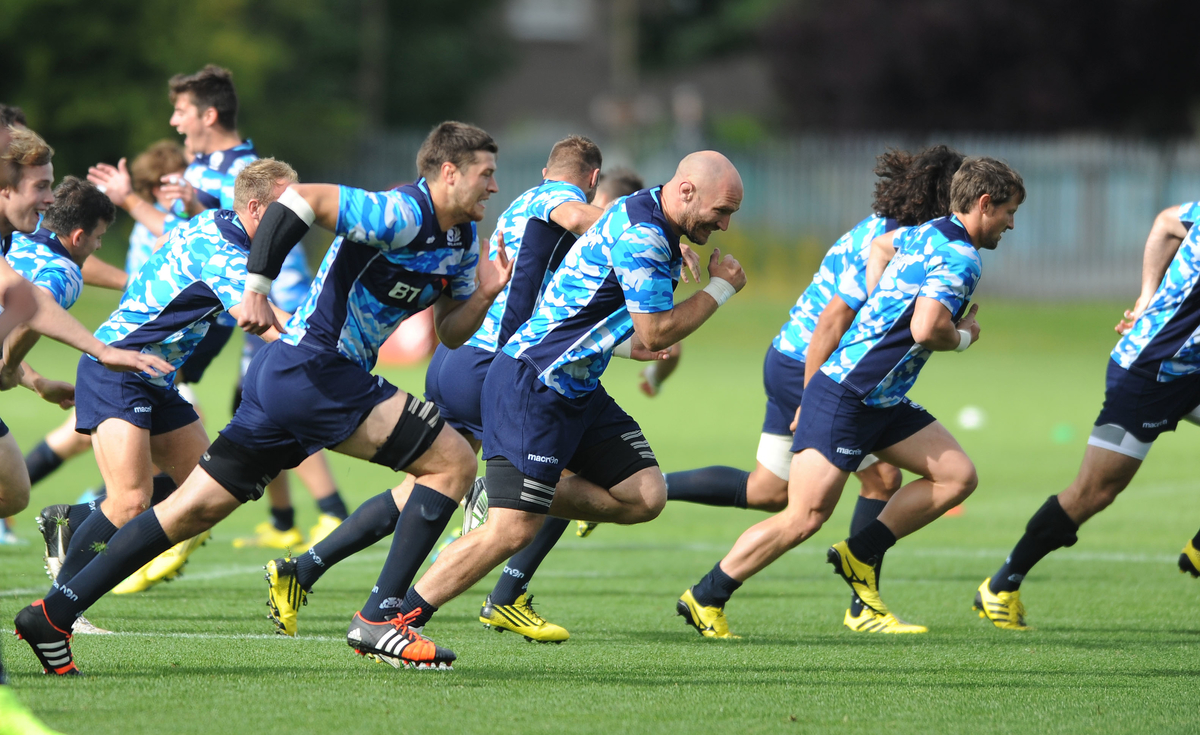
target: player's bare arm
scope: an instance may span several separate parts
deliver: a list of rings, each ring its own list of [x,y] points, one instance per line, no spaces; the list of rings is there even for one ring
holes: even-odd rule
[[[123,270],[105,262],[94,255],[89,255],[81,267],[82,276],[85,284],[118,291],[123,291],[127,284],[128,274]]]
[[[839,295],[834,295],[820,315],[806,354],[804,383],[806,387],[812,378],[837,347],[841,339],[852,323],[857,313]]]
[[[162,236],[164,232],[167,213],[161,211],[141,197],[133,192],[131,179],[125,158],[121,158],[115,167],[110,164],[99,163],[89,168],[87,177],[90,182],[101,188],[115,205],[125,210],[131,217],[151,231],[156,236]],[[85,283],[90,283],[86,278],[85,270]]]
[[[471,297],[465,300],[455,300],[443,294],[434,305],[434,324],[439,340],[452,350],[459,347],[478,330],[491,305],[510,280],[514,263],[508,259],[502,237],[500,235],[495,257],[490,259],[482,259],[478,271],[478,285]]]
[[[595,223],[604,211],[600,208],[583,202],[570,201],[560,204],[551,211],[550,218],[553,222],[576,235],[581,235]]]
[[[646,348],[653,351],[666,350],[692,333],[717,311],[719,304],[715,296],[702,289],[670,310],[656,313],[630,313],[636,334]],[[709,261],[708,268],[710,279],[721,279],[737,292],[746,286],[746,276],[739,262],[729,254],[722,258],[719,249],[714,249]]]
[[[970,336],[969,345],[979,340],[980,328],[975,318],[979,304],[973,304],[967,314],[962,319],[955,323],[949,310],[938,300],[925,297],[917,297],[911,324],[911,329],[914,341],[927,349],[934,351],[949,351],[961,349],[963,338],[959,331],[967,332]]]
[[[1164,210],[1157,215],[1147,239],[1144,250],[1141,291],[1133,309],[1124,312],[1124,318],[1116,325],[1115,331],[1124,335],[1141,315],[1157,290],[1188,231],[1178,216],[1178,207],[1171,207]]]
[[[871,249],[866,270],[866,293],[869,295],[877,285],[885,269],[895,254],[894,240],[898,230],[893,230],[875,238],[871,244]]]

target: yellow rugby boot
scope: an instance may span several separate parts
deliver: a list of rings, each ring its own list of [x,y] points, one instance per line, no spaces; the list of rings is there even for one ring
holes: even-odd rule
[[[846,610],[843,625],[853,631],[872,633],[897,634],[919,634],[928,632],[927,627],[907,623],[896,618],[894,614],[881,615],[869,608],[864,606],[858,616],[853,616],[850,609]]]
[[[53,730],[41,723],[33,714],[17,697],[10,686],[0,685],[0,735],[59,735],[58,731]]]
[[[829,548],[827,552],[827,562],[834,566],[835,572],[851,587],[852,591],[864,605],[882,616],[890,615],[890,611],[880,597],[878,589],[878,579],[875,567],[860,560],[850,551],[846,541],[841,541]]]
[[[1019,591],[992,593],[989,586],[992,578],[987,578],[979,587],[974,599],[973,610],[979,611],[979,618],[990,620],[998,628],[1009,630],[1027,631],[1032,628],[1025,623],[1025,609],[1020,600]]]
[[[342,520],[330,514],[321,514],[318,518],[317,523],[310,528],[309,533],[309,539],[307,544],[303,544],[301,548],[297,548],[297,552],[304,551],[322,541],[341,525]]]
[[[577,521],[576,536],[582,538],[586,538],[592,533],[599,524],[598,522]]]
[[[208,541],[211,536],[211,531],[206,530],[190,539],[180,542],[157,557],[148,564],[145,571],[147,581],[152,585],[165,581],[170,581],[177,577],[193,552]]]
[[[269,521],[260,522],[255,528],[254,536],[235,538],[232,543],[235,548],[261,548],[292,549],[299,550],[304,544],[304,538],[298,528],[293,527],[285,531],[280,531]]]
[[[481,610],[479,619],[484,626],[501,632],[507,630],[521,634],[527,641],[534,642],[560,644],[569,638],[569,633],[565,628],[547,621],[535,611],[532,605],[533,594],[522,593],[511,605],[494,605],[489,594]]]
[[[298,582],[295,574],[296,564],[291,557],[271,561],[264,567],[266,571],[265,579],[268,583],[268,598],[267,605],[270,612],[269,617],[276,625],[278,634],[294,637],[298,631],[297,609],[307,604],[307,593]]]
[[[1181,573],[1188,573],[1194,578],[1200,578],[1200,551],[1194,545],[1193,540],[1189,540],[1183,548],[1178,563]]]
[[[695,600],[691,587],[683,593],[677,602],[676,607],[677,614],[685,618],[686,622],[693,627],[704,637],[731,639],[737,639],[741,637],[730,632],[723,608],[710,606],[702,606]]]
[[[124,580],[113,589],[110,593],[118,595],[129,594],[143,591],[154,585],[147,578],[146,573],[150,566],[154,560],[152,560]]]

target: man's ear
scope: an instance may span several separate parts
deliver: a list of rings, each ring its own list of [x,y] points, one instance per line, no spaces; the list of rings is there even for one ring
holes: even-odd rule
[[[82,228],[77,228],[72,230],[69,236],[70,243],[72,247],[76,247],[80,245],[81,242],[87,235],[86,231]]]
[[[696,188],[690,181],[684,180],[679,186],[680,195],[682,200],[689,203],[696,193]]]
[[[456,181],[459,172],[457,166],[453,163],[448,161],[441,164],[440,171],[442,181],[448,185],[454,185]]]
[[[216,125],[218,117],[218,113],[215,107],[208,107],[200,115],[201,120],[206,126],[211,127]]]
[[[991,214],[995,205],[993,204],[992,197],[987,193],[983,193],[978,201],[979,207],[981,214]]]
[[[589,189],[595,189],[598,185],[598,181],[601,171],[600,169],[593,170],[589,179]]]

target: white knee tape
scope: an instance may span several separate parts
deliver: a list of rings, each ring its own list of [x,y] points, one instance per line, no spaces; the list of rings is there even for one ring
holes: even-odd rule
[[[1094,427],[1087,442],[1089,446],[1094,446],[1140,460],[1144,460],[1154,442],[1142,442],[1124,428],[1115,424],[1106,424]]]
[[[879,462],[879,458],[872,454],[866,454],[855,471],[856,472],[860,472]]]
[[[760,438],[756,456],[757,461],[778,477],[786,481],[790,473],[790,466],[793,455],[791,448],[793,440],[793,436],[778,435],[763,433]]]

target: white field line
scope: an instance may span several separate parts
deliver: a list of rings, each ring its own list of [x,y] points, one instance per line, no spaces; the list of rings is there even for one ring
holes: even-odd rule
[[[1137,553],[1061,550],[1050,556],[1052,560],[1089,563],[1149,564],[1171,564],[1177,560],[1178,555]],[[716,544],[612,544],[584,541],[560,547],[566,551],[645,551],[723,553],[730,547]],[[1008,553],[1008,549],[965,548],[955,547],[906,549],[901,545],[889,552],[890,558],[991,558],[1000,564]],[[261,573],[263,569],[262,565],[237,565],[221,567],[194,573],[186,572],[175,580],[173,584],[212,580]],[[611,572],[543,570],[538,576],[553,578],[617,578],[625,575]],[[385,552],[359,554],[342,561],[339,566],[381,563],[387,557]],[[45,593],[49,587],[48,581],[46,586],[0,590],[0,597],[21,597]],[[819,543],[795,549],[790,553],[804,555],[825,555],[825,547]]]

